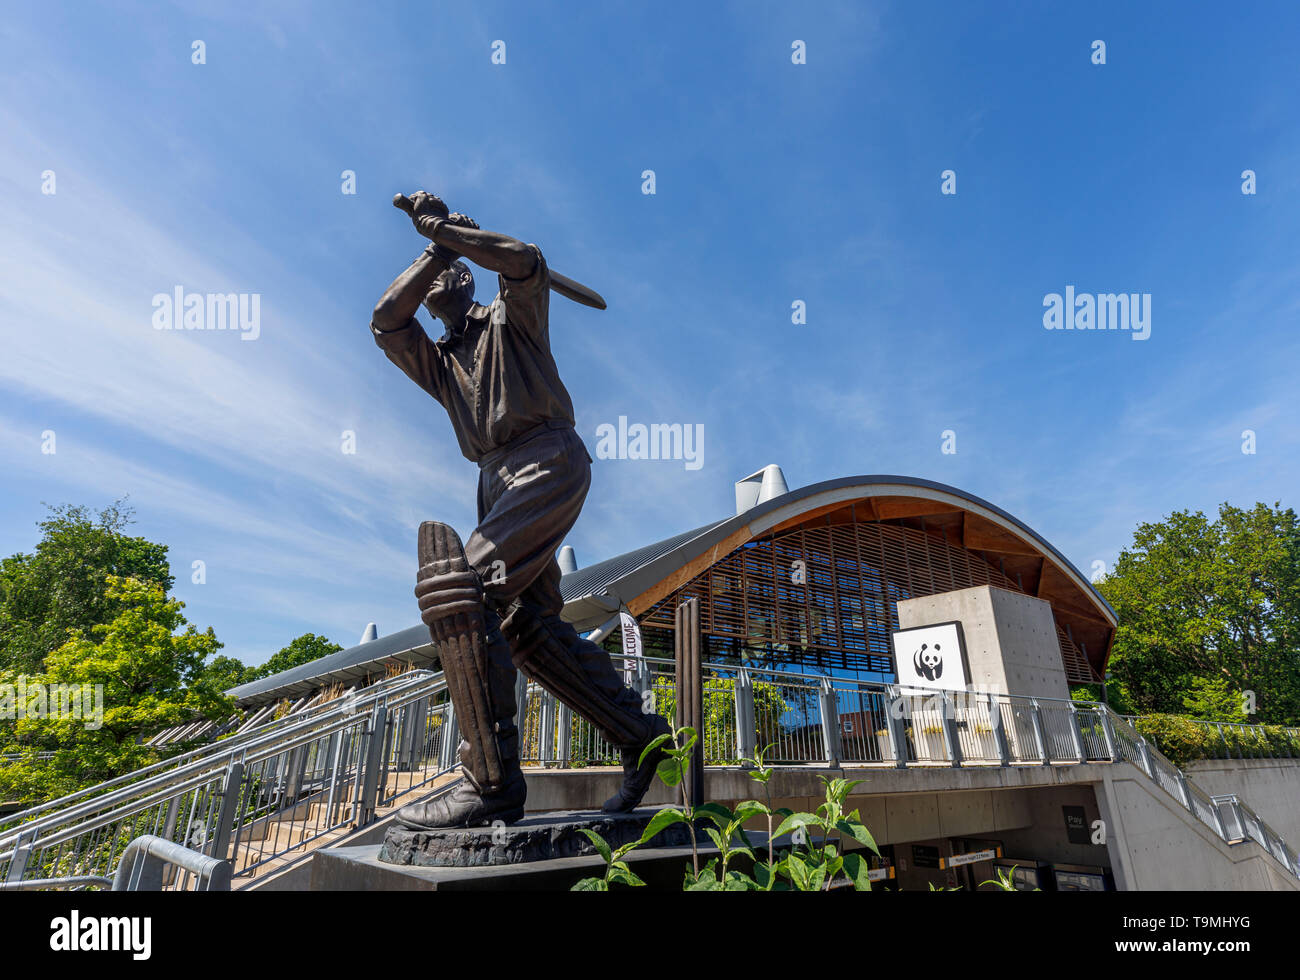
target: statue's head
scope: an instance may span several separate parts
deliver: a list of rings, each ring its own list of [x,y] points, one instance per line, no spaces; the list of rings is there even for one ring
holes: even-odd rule
[[[423,301],[425,307],[434,317],[440,317],[447,313],[461,312],[474,298],[474,278],[467,264],[460,260],[456,260],[435,279]]]

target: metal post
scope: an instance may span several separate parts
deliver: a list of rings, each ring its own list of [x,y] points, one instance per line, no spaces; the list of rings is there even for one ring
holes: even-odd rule
[[[326,819],[329,825],[333,826],[335,819],[335,807],[339,781],[341,757],[344,739],[343,730],[333,734],[330,738],[330,744],[332,748],[329,754],[331,761],[330,765],[331,771],[329,787],[327,796]]]
[[[539,706],[539,739],[540,763],[549,764],[555,761],[555,716],[556,698],[548,691],[542,691]]]
[[[300,796],[306,764],[306,746],[301,746],[291,751],[286,767],[285,777],[286,781],[284,796],[286,801],[291,805]]]
[[[754,719],[754,700],[752,679],[747,669],[740,669],[735,680],[735,713],[737,754],[741,758],[756,759],[756,727]]]
[[[843,755],[838,707],[830,680],[824,677],[820,684],[819,698],[824,747],[827,762],[832,766],[838,766]]]
[[[228,767],[221,794],[221,802],[217,825],[212,843],[211,856],[223,860],[229,859],[230,844],[238,811],[238,804],[241,793],[244,763],[232,760]]]
[[[963,758],[956,721],[955,714],[950,692],[946,691],[941,691],[941,723],[946,749],[953,768],[960,768],[963,762]]]
[[[889,686],[885,697],[886,713],[886,724],[895,755],[895,768],[902,769],[907,766],[907,739],[905,730],[904,719],[907,712],[907,703],[894,686]]]
[[[1153,762],[1147,742],[1145,737],[1140,737],[1138,744],[1139,757],[1149,778],[1155,779],[1155,774]]]
[[[422,760],[422,751],[424,735],[427,727],[428,699],[422,698],[401,708],[404,727],[400,728],[401,738],[397,762],[398,771],[416,770]]]
[[[1221,809],[1219,804],[1215,798],[1211,798],[1210,808],[1215,818],[1216,824],[1220,838],[1227,842],[1229,839],[1225,823],[1223,819]]]
[[[17,839],[15,849],[10,862],[6,880],[10,882],[17,882],[22,880],[31,854],[34,849],[38,831],[33,830],[24,835],[20,835]]]
[[[990,693],[987,696],[990,722],[997,751],[1000,765],[1004,767],[1008,766],[1010,761],[1010,751],[1004,725],[1000,702],[996,701],[994,694]]]
[[[1043,765],[1050,765],[1051,760],[1048,751],[1039,705],[1036,699],[1030,699],[1030,710],[1031,722],[1040,759]]]
[[[1099,714],[1108,757],[1113,764],[1120,761],[1121,757],[1118,751],[1116,739],[1111,721],[1109,708],[1104,707]]]
[[[168,840],[173,840],[177,824],[180,800],[180,796],[174,796],[169,802],[166,815],[164,819],[161,837]]]
[[[688,805],[695,806],[704,802],[703,743],[705,736],[703,706],[701,650],[698,598],[691,597],[677,607],[675,618],[675,640],[676,728],[689,727],[695,730],[697,737],[688,772],[687,783]]]
[[[1069,705],[1070,717],[1070,729],[1078,761],[1081,765],[1087,761],[1087,755],[1079,728],[1077,707],[1072,700]]]
[[[441,739],[439,749],[439,770],[449,770],[457,764],[458,760],[459,737],[458,724],[453,703],[449,701],[444,705]]]
[[[643,695],[648,691],[653,691],[653,675],[647,662],[643,659],[638,659],[635,677],[636,690]]]
[[[362,827],[369,822],[374,815],[379,784],[380,769],[384,761],[383,757],[387,731],[387,707],[382,701],[375,704],[367,730],[366,750],[363,759],[363,772],[359,775],[360,791],[357,824]]]
[[[573,711],[569,706],[561,703],[558,709],[558,731],[557,760],[561,768],[568,768],[571,761],[571,757],[573,730]]]
[[[1186,808],[1195,813],[1190,792],[1185,774],[1181,769],[1176,769],[1180,791],[1183,803]]]

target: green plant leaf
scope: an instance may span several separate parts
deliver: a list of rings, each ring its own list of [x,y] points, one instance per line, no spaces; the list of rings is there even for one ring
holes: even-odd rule
[[[724,890],[729,891],[746,891],[755,890],[757,886],[756,882],[752,879],[740,872],[735,870],[729,870],[726,875],[724,886]]]
[[[813,868],[810,872],[808,878],[808,890],[815,891],[820,891],[825,883],[827,876],[827,867],[823,865]]]
[[[740,803],[733,814],[733,819],[738,823],[742,824],[755,816],[762,815],[768,815],[772,812],[766,805],[758,801],[751,800]]]
[[[844,856],[843,863],[844,869],[855,890],[862,891],[871,891],[871,882],[869,876],[869,862],[859,853],[849,853]]]
[[[677,759],[667,758],[660,761],[656,769],[656,776],[669,787],[675,787],[681,782],[682,772]]]
[[[727,851],[726,842],[721,833],[713,827],[706,827],[705,832],[713,842],[718,849],[723,852]]]
[[[609,846],[602,836],[596,832],[586,828],[579,828],[580,832],[588,838],[607,864],[612,860],[612,854]]]
[[[796,889],[802,891],[809,890],[810,875],[808,865],[797,854],[789,853],[781,862],[780,867],[785,870]]]
[[[632,886],[644,886],[645,882],[632,871],[626,863],[619,861],[611,864],[608,878],[609,882],[616,882]]]
[[[751,847],[746,844],[733,846],[730,850],[730,855],[743,854],[752,860],[753,860],[755,856]]]
[[[677,741],[679,750],[683,752],[689,752],[696,742],[698,737],[695,729],[690,726],[684,726],[676,732]],[[683,741],[682,737],[683,733],[686,737]]]
[[[778,838],[792,831],[797,827],[823,827],[822,819],[813,813],[800,812],[791,814],[785,818],[774,832],[773,836]]]
[[[642,752],[638,760],[638,767],[644,763],[647,757],[656,749],[665,742],[671,740],[673,736],[669,732],[658,736],[650,742]]]
[[[694,808],[695,817],[705,817],[713,822],[720,828],[724,829],[736,818],[731,810],[719,804],[711,802],[705,802]]]
[[[675,808],[666,808],[657,812],[648,823],[640,839],[639,843],[643,844],[647,843],[664,829],[676,823],[689,823],[687,816],[681,811]]]
[[[608,891],[608,884],[604,879],[596,878],[585,878],[576,883],[571,890],[574,891]]]
[[[842,819],[835,824],[835,828],[841,833],[867,848],[879,856],[878,847],[873,837],[865,826],[854,820],[848,820]]]

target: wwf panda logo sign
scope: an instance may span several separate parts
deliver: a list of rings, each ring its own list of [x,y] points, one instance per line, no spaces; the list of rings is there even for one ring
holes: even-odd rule
[[[960,623],[955,621],[896,631],[891,636],[891,640],[898,684],[905,687],[961,691],[967,690],[969,681],[965,647]]]
[[[916,650],[913,656],[913,665],[916,672],[931,681],[936,681],[941,678],[943,667],[943,659],[940,653],[940,645],[936,642],[933,647],[923,642]]]

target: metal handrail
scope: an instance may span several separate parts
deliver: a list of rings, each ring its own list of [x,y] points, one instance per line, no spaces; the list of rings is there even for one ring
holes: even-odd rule
[[[106,887],[115,891],[162,890],[165,868],[170,865],[194,876],[195,891],[230,891],[231,862],[217,859],[154,835],[143,835],[134,840],[124,849],[113,877],[98,875],[81,875],[58,878],[31,879],[13,882],[0,882],[0,891],[21,891],[66,888]]]
[[[155,835],[144,835],[132,841],[123,851],[112,886],[112,891],[162,890],[164,866],[171,865],[195,876],[195,890],[208,891],[230,891],[232,862],[206,855]]]
[[[1204,757],[1208,759],[1283,758],[1296,758],[1300,752],[1300,728],[1291,726],[1236,722],[1220,722],[1176,716],[1188,724],[1207,730],[1213,729],[1219,740],[1219,747],[1210,749],[1214,754]],[[1244,735],[1252,736],[1261,746],[1267,743],[1269,728],[1279,730],[1297,743],[1297,753],[1293,754],[1289,749],[1286,755],[1278,755],[1269,749],[1260,754],[1260,749],[1252,749],[1248,746],[1243,747],[1239,742],[1234,753],[1234,747],[1229,745],[1224,734],[1225,730],[1232,733],[1239,739]],[[1134,725],[1150,715],[1123,715],[1124,719]]]
[[[84,793],[70,807],[41,815],[7,832],[2,842],[10,848],[0,853],[0,875],[8,861],[8,878],[20,881],[27,872],[46,868],[95,871],[114,858],[117,838],[151,828],[190,841],[197,822],[197,843],[214,858],[237,857],[242,874],[351,821],[358,826],[371,820],[379,803],[422,786],[455,767],[441,750],[438,764],[431,765],[430,747],[447,741],[449,708],[436,702],[447,686],[442,675],[422,670],[394,677],[332,704],[308,719],[280,719],[274,731],[264,731],[221,744],[220,749],[176,768],[87,799]],[[322,804],[327,799],[319,781],[322,775],[329,783],[327,816],[313,819],[314,829],[294,824],[299,807]],[[390,793],[386,788],[392,774],[414,773]],[[276,828],[269,849],[262,843],[269,829],[288,826],[287,843]],[[331,748],[348,746],[346,758],[325,758]]]
[[[224,740],[160,762],[19,812],[3,816],[4,823],[19,822],[16,827],[0,832],[0,852],[43,822],[32,818],[59,808],[51,817],[65,822],[68,817],[98,812],[122,800],[190,779],[194,773],[224,766],[233,758],[242,757],[262,746],[274,745],[293,735],[314,730],[330,713],[347,711],[345,717],[352,717],[381,699],[399,699],[430,684],[441,690],[446,686],[441,674],[419,669],[389,678],[359,692],[342,696],[319,706],[310,717],[293,719],[288,725],[284,724],[288,717],[274,720],[239,737]],[[87,800],[76,808],[67,806],[80,800]]]

